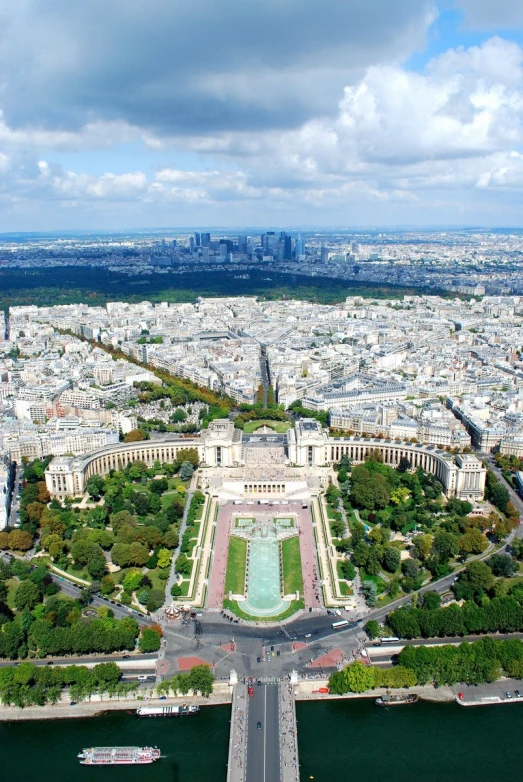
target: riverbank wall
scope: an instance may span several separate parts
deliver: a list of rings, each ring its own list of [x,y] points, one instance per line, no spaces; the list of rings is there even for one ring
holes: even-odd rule
[[[180,705],[188,702],[202,706],[224,705],[232,703],[232,688],[227,684],[221,682],[215,684],[214,690],[210,697],[194,696],[167,697],[164,701],[157,697],[129,698],[111,699],[107,697],[93,696],[90,701],[80,702],[72,706],[69,699],[63,699],[55,704],[48,704],[44,706],[32,706],[21,708],[14,706],[0,706],[0,722],[7,722],[29,720],[65,719],[94,717],[109,711],[134,711],[141,706],[156,707],[163,707],[171,705]]]

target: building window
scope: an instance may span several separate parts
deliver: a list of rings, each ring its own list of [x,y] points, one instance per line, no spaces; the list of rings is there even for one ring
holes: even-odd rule
[[[308,446],[308,462],[309,466],[312,466],[313,464],[313,448],[312,446]]]
[[[221,446],[217,446],[216,449],[216,464],[218,467],[221,466],[222,462],[222,450]]]

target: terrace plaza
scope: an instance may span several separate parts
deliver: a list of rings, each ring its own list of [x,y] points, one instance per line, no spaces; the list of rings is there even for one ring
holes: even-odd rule
[[[370,451],[379,452],[385,464],[396,467],[405,456],[413,468],[422,467],[440,480],[447,496],[455,496],[463,500],[480,499],[484,494],[486,471],[478,457],[468,454],[453,455],[434,446],[388,439],[353,437],[331,438],[315,419],[300,419],[286,434],[245,434],[230,421],[220,419],[210,423],[209,428],[192,438],[180,437],[110,445],[80,457],[55,457],[48,466],[45,476],[47,487],[52,497],[78,497],[84,494],[86,481],[93,474],[105,475],[112,469],[119,469],[136,460],[142,460],[150,467],[157,460],[163,463],[175,460],[178,451],[185,448],[196,448],[200,460],[202,487],[221,500],[250,498],[261,499],[281,498],[302,499],[317,495],[328,482],[328,469],[345,454],[354,463],[363,462]]]
[[[322,494],[335,477],[332,467],[345,453],[353,463],[363,462],[368,455],[379,453],[384,463],[395,467],[406,457],[414,470],[419,466],[438,477],[446,494],[464,500],[479,500],[484,494],[486,471],[478,457],[467,454],[454,455],[435,447],[394,440],[349,437],[331,438],[315,419],[301,419],[284,434],[269,432],[245,434],[229,420],[215,420],[197,436],[160,439],[111,445],[80,457],[57,457],[52,460],[45,473],[46,485],[52,497],[83,496],[87,479],[94,474],[106,474],[112,469],[120,469],[139,459],[149,465],[174,461],[179,450],[189,448],[197,449],[200,465],[196,479],[206,498],[203,520],[193,555],[193,572],[185,601],[219,611],[228,600],[233,610],[240,610],[246,617],[271,619],[304,608],[314,609],[326,605],[338,605],[344,598],[336,589],[335,553],[325,517]],[[226,582],[230,555],[235,573],[226,589]]]

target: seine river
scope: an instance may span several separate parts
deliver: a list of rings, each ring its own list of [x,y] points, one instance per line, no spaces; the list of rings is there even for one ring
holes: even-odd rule
[[[522,761],[523,704],[474,708],[464,708],[454,704],[432,704],[420,702],[414,706],[379,708],[370,701],[297,703],[301,781],[328,782],[439,782],[497,782],[504,779],[523,780]],[[124,782],[225,782],[230,709],[224,706],[203,708],[197,716],[179,719],[141,720],[124,713],[112,713],[101,718],[0,724],[0,779],[9,782],[66,782],[107,779]],[[162,759],[151,766],[90,769],[79,765],[75,755],[83,746],[112,744],[129,745],[155,744],[162,749]]]

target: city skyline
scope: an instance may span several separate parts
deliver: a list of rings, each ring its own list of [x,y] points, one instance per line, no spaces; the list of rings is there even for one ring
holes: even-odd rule
[[[190,9],[164,2],[77,6],[56,2],[51,8],[30,1],[4,11],[7,35],[0,56],[3,87],[0,102],[0,231],[110,230],[215,225],[225,229],[240,225],[353,226],[363,227],[521,226],[523,79],[523,13],[516,2],[403,0],[393,5],[376,0],[362,8],[335,0],[327,16],[316,0],[273,2],[242,7],[229,0],[216,9],[207,0]]]

